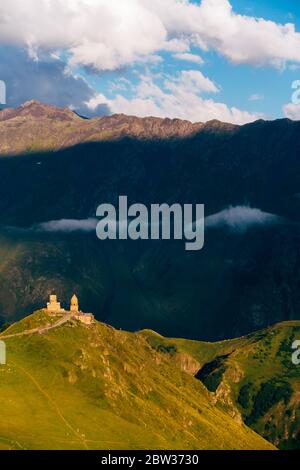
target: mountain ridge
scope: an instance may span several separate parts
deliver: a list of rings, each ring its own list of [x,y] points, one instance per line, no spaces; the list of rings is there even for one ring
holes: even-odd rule
[[[193,123],[187,120],[153,117],[139,117],[122,114],[115,114],[110,116],[87,118],[80,116],[68,108],[62,108],[45,104],[35,100],[31,100],[16,108],[6,108],[0,112],[0,155],[14,155],[30,151],[36,151],[57,150],[81,143],[119,139],[126,136],[142,139],[170,139],[190,137],[202,131],[215,132],[234,132],[239,126],[214,120],[203,123]]]
[[[233,124],[220,121],[216,119],[204,122],[192,122],[187,120],[155,117],[151,116],[141,117],[121,113],[105,116],[88,118],[79,115],[69,108],[62,108],[40,102],[35,99],[24,103],[17,108],[5,108],[0,111],[0,155],[17,155],[25,153],[48,151],[57,151],[80,144],[98,142],[113,141],[127,137],[145,140],[160,140],[192,138],[202,133],[223,134],[233,134],[243,129],[264,125],[288,122],[292,125],[299,121],[293,121],[287,118],[278,119],[271,121],[260,119],[256,121],[242,125]]]

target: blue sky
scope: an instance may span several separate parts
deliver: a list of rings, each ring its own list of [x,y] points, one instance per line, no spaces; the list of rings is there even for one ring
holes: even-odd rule
[[[291,102],[292,82],[300,78],[300,2],[292,0],[160,0],[41,0],[1,0],[0,21],[2,25],[0,32],[0,80],[5,80],[7,87],[7,106],[16,106],[30,99],[37,99],[52,104],[71,107],[79,112],[90,116],[122,112],[141,116],[152,115],[201,121],[216,119],[242,124],[260,118],[272,119],[284,117],[300,119],[300,106]]]

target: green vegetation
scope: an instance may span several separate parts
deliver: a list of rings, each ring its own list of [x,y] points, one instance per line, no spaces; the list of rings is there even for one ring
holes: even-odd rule
[[[200,366],[197,376],[207,387],[211,392],[220,391],[220,402],[232,413],[241,415],[247,425],[282,449],[295,448],[300,448],[300,367],[292,364],[292,345],[295,339],[300,338],[300,322],[292,321],[281,323],[269,328],[239,339],[210,344],[180,339],[165,340],[177,346],[178,352],[183,351],[189,354],[199,362]],[[147,331],[146,336],[152,335]]]
[[[247,384],[241,387],[241,389],[240,389],[237,401],[240,406],[245,409],[249,408],[249,407],[251,403],[251,394],[252,384],[250,383]]]
[[[100,323],[87,327],[71,321],[62,326],[51,330],[46,333],[27,336],[16,336],[6,340],[8,364],[0,367],[0,448],[20,449],[266,449],[273,447],[247,427],[238,423],[225,412],[221,404],[215,405],[214,400],[201,382],[181,370],[175,360],[178,353],[176,340],[172,343],[175,347],[164,347],[162,338],[162,347],[158,346],[156,350],[150,345],[144,333],[130,333],[119,331]],[[14,325],[8,330],[11,335],[49,324],[49,318],[42,312],[38,312]]]
[[[222,380],[224,372],[226,371],[225,367],[220,367],[219,369],[212,373],[208,376],[204,378],[203,377],[203,382],[209,391],[215,392],[219,386]]]
[[[259,391],[254,398],[253,405],[253,409],[251,415],[247,419],[247,424],[250,425],[255,423],[258,419],[263,417],[273,406],[282,401],[287,406],[290,400],[293,393],[293,389],[289,383],[282,381],[274,380],[274,379],[261,384]],[[286,413],[287,416],[291,416],[290,413]]]
[[[16,323],[11,325],[5,329],[5,335],[12,335],[20,333],[26,330],[33,330],[39,327],[44,326],[50,326],[58,321],[56,317],[50,317],[44,310],[40,310]]]
[[[167,340],[159,335],[155,333],[152,335],[147,336],[146,332],[144,332],[147,338],[149,343],[151,346],[155,351],[173,356],[177,353],[178,350],[176,345],[171,343]]]

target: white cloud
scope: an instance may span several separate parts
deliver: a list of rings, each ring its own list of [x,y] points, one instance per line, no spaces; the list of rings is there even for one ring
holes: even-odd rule
[[[87,104],[93,111],[98,105],[106,104],[113,113],[133,114],[141,117],[150,116],[176,118],[185,119],[194,122],[204,122],[215,119],[226,122],[238,124],[242,124],[256,120],[264,116],[240,110],[234,107],[230,108],[225,104],[200,96],[204,93],[217,93],[219,90],[218,86],[200,72],[191,70],[192,71],[183,71],[174,77],[168,76],[160,87],[151,76],[143,76],[134,91],[134,96],[130,99],[118,93],[113,99],[109,99],[102,94],[93,97]]]
[[[92,218],[86,219],[63,219],[44,222],[32,227],[31,230],[42,232],[57,233],[64,233],[68,234],[78,232],[86,233],[86,234],[90,233],[95,232],[100,219]],[[129,220],[119,221],[112,219],[105,219],[111,231],[112,230],[118,230],[123,227],[127,227]]]
[[[159,17],[148,8],[144,6],[142,1],[136,0],[125,0],[121,1],[111,0],[25,0],[1,0],[0,13],[0,41],[25,46],[31,51],[40,48],[50,51],[61,49],[67,49],[71,55],[70,65],[79,64],[89,66],[99,70],[113,70],[132,63],[139,58],[151,55],[162,48],[162,44],[167,40],[167,33]]]
[[[173,77],[165,81],[165,88],[176,93],[180,90],[183,90],[195,93],[199,93],[206,92],[215,93],[219,91],[218,87],[210,79],[206,77],[199,71],[191,70],[186,71],[182,71],[178,77]]]
[[[178,53],[173,55],[174,58],[179,60],[184,61],[195,63],[201,65],[205,62],[204,61],[201,56],[194,54],[189,53],[185,52],[187,53]]]
[[[239,64],[244,63],[282,67],[288,62],[300,63],[300,36],[291,22],[283,25],[260,18],[236,14],[228,0],[204,0],[199,4],[192,3],[187,0],[28,0],[1,0],[0,13],[0,42],[27,47],[29,54],[37,60],[39,48],[51,52],[65,49],[70,55],[70,64],[78,64],[92,67],[98,70],[114,70],[131,64],[148,56],[156,56],[159,51],[167,50],[179,53],[189,53],[192,45],[204,50],[214,49],[234,63]]]
[[[246,63],[256,65],[269,65],[280,68],[288,61],[300,62],[300,35],[295,29],[295,25],[288,23],[283,25],[275,22],[251,16],[236,14],[228,0],[202,0],[199,6],[186,1],[164,0],[151,0],[151,9],[156,12],[163,22],[169,34],[177,35],[188,34],[192,42],[203,49],[211,48],[216,50],[232,62],[238,64]],[[148,0],[143,3],[149,4]]]
[[[296,104],[290,103],[286,105],[283,108],[284,115],[288,118],[292,120],[300,120],[300,104]]]
[[[205,228],[218,228],[227,227],[231,231],[239,233],[245,232],[251,228],[258,226],[274,224],[280,223],[281,219],[277,216],[269,213],[264,212],[259,209],[253,208],[246,206],[238,206],[234,207],[230,207],[216,214],[209,216],[205,219]]]
[[[253,94],[249,96],[248,100],[251,101],[260,101],[264,99],[264,95],[260,94]]]
[[[98,222],[97,219],[91,218],[85,219],[80,220],[76,219],[67,219],[55,220],[42,223],[38,225],[35,229],[39,231],[50,232],[61,232],[65,233],[80,232],[91,232],[95,231]]]

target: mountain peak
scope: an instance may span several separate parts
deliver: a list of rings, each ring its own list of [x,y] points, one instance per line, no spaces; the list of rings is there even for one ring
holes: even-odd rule
[[[107,140],[115,140],[126,137],[145,140],[155,140],[182,139],[192,137],[201,132],[215,134],[233,134],[242,127],[240,126],[215,120],[194,123],[186,120],[165,118],[149,116],[145,117],[130,116],[123,114],[117,114],[100,117],[85,119],[68,108],[61,108],[40,102],[36,100],[29,100],[17,108],[6,109],[0,112],[0,154],[15,154],[24,153],[31,149],[38,151],[51,151],[79,144]]]
[[[107,140],[115,140],[126,137],[131,137],[137,139],[179,139],[191,137],[205,128],[203,123],[193,123],[185,120],[154,117],[146,117],[142,118],[123,114],[119,114],[89,119],[85,119],[68,108],[62,108],[42,103],[36,100],[26,102],[17,108],[6,109],[0,112],[0,154],[18,154],[26,152],[30,149],[37,151],[51,151],[83,143]]]
[[[59,121],[66,120],[80,119],[79,116],[72,111],[68,108],[61,108],[51,105],[43,103],[37,100],[30,100],[21,105],[18,109],[20,115],[24,116],[25,115],[29,115],[33,118],[42,118],[42,117],[50,119],[54,119]]]
[[[20,107],[21,108],[26,108],[32,106],[37,106],[42,105],[43,107],[43,104],[43,103],[37,100],[33,100],[35,99],[31,100],[30,100],[23,103]],[[46,105],[44,105],[44,106],[48,106]]]
[[[216,119],[214,119],[206,122],[203,127],[204,130],[219,131],[234,131],[234,130],[239,128],[240,126],[235,124],[227,123],[225,123]]]
[[[17,108],[7,108],[0,112],[0,121],[6,121],[18,118],[26,118],[26,120],[38,120],[39,122],[44,119],[51,120],[59,122],[64,121],[80,120],[81,118],[75,113],[68,108],[61,108],[43,103],[37,100],[31,100],[24,103]]]

